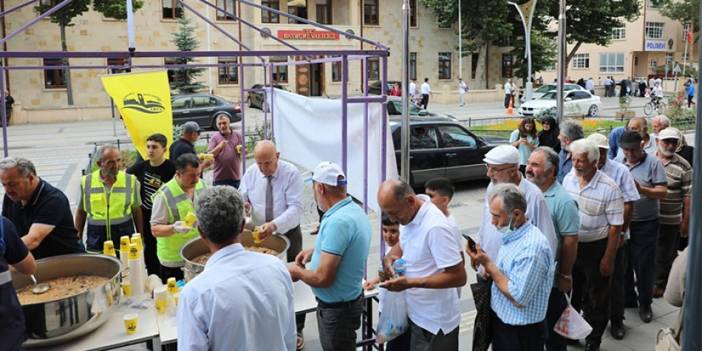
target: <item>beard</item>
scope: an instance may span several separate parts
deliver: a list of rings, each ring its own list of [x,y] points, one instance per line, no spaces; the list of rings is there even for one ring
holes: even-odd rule
[[[659,146],[659,148],[658,149],[661,154],[666,157],[671,157],[675,154],[675,150],[674,149],[670,150],[670,149],[663,148]]]

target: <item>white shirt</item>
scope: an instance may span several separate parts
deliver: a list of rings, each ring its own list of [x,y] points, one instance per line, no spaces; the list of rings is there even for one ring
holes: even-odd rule
[[[594,81],[590,79],[586,81],[586,90],[594,90]]]
[[[654,82],[654,85],[661,86],[662,88],[662,79],[660,78],[656,78]]]
[[[278,169],[274,172],[272,180],[273,200],[273,222],[277,227],[277,232],[283,234],[299,226],[303,211],[303,181],[299,170],[289,162],[278,160]],[[261,172],[257,164],[249,166],[241,182],[239,190],[244,201],[251,203],[253,210],[253,219],[256,226],[265,223],[265,215],[267,179]]]
[[[431,91],[431,87],[430,87],[429,83],[425,82],[421,84],[421,94],[424,95],[429,95]]]
[[[406,271],[407,278],[421,278],[433,275],[462,262],[461,248],[455,239],[456,235],[448,220],[438,208],[429,201],[424,201],[411,223],[400,227],[400,244],[403,254],[402,258],[407,262]],[[437,334],[441,330],[446,334],[458,327],[461,319],[460,315],[458,295],[455,288],[435,289],[412,288],[405,291],[409,319],[420,327],[427,330],[433,334]]]
[[[648,86],[649,88],[653,88],[655,84],[655,80],[654,78],[650,78],[648,81]]]
[[[653,94],[658,97],[663,97],[663,90],[661,85],[658,85],[653,88]]]
[[[624,203],[633,202],[640,199],[640,195],[636,187],[634,179],[629,170],[628,167],[621,163],[613,160],[607,160],[606,162],[600,170],[601,171],[612,179],[618,186],[623,196]],[[624,235],[625,240],[630,239],[630,231],[628,228]]]
[[[467,83],[466,85],[465,81],[460,81],[459,84],[459,93],[461,94],[465,94],[467,91]]]
[[[410,96],[412,96],[416,95],[417,91],[416,87],[416,83],[414,82],[410,82],[409,87],[409,92]]]
[[[296,350],[296,331],[292,282],[286,267],[278,258],[268,255],[246,251],[241,244],[233,244],[225,247],[214,253],[206,264],[203,272],[187,284],[180,294],[177,315],[178,346],[180,350]]]
[[[504,86],[504,92],[506,95],[510,95],[512,92],[512,85],[508,82],[506,82]]]
[[[540,189],[535,185],[522,177],[519,188],[526,198],[527,204],[527,208],[526,215],[528,220],[541,231],[546,238],[553,253],[557,252],[558,244],[558,237],[554,227],[550,213]],[[491,182],[486,191],[482,222],[478,235],[479,239],[479,243],[481,247],[494,262],[497,258],[497,254],[502,244],[502,235],[492,223],[492,218],[489,209],[488,197],[494,186]]]

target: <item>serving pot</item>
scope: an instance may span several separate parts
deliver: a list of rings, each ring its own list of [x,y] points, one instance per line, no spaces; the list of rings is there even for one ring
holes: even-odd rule
[[[181,251],[181,256],[185,262],[183,267],[184,273],[184,278],[186,282],[190,281],[204,270],[204,265],[194,262],[194,259],[204,254],[209,253],[209,249],[201,238],[195,238],[184,245]],[[276,234],[270,236],[257,246],[268,248],[280,253],[276,256],[284,262],[287,262],[287,252],[290,246],[288,238],[283,235]],[[243,246],[255,246],[250,229],[245,229],[241,234],[239,238],[240,242]]]
[[[37,261],[37,269],[34,275],[39,283],[62,277],[89,275],[101,276],[109,279],[104,284],[74,296],[41,303],[23,305],[22,309],[25,316],[27,333],[29,338],[24,347],[48,345],[54,341],[61,342],[66,341],[66,337],[74,338],[91,332],[103,323],[119,303],[121,278],[121,265],[119,260],[110,256],[86,254],[72,254],[45,258]],[[33,284],[30,276],[13,271],[12,276],[13,287],[18,290]]]

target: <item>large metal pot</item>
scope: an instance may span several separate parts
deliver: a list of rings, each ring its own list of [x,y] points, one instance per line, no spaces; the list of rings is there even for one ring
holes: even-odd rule
[[[76,337],[92,331],[105,321],[107,317],[119,303],[121,278],[120,272],[121,266],[120,261],[112,257],[101,255],[74,254],[68,255],[56,256],[38,260],[35,276],[39,283],[56,278],[85,275],[96,275],[110,279],[102,285],[77,295],[70,297],[42,303],[23,305],[22,309],[25,315],[27,332],[30,339],[24,346],[51,344],[51,339],[59,339],[65,341],[61,336],[68,334],[72,337]],[[17,272],[13,272],[12,279],[15,289],[20,289],[33,284],[31,277]],[[42,341],[37,343],[31,341]]]
[[[185,244],[181,250],[181,256],[184,260],[184,277],[186,282],[194,278],[204,270],[204,265],[194,262],[194,259],[204,254],[209,253],[209,249],[201,238],[196,238]],[[283,262],[287,262],[287,252],[290,246],[288,238],[282,235],[271,235],[259,245],[279,252],[278,256]],[[253,238],[250,231],[245,229],[239,237],[240,243],[244,246],[254,246]]]

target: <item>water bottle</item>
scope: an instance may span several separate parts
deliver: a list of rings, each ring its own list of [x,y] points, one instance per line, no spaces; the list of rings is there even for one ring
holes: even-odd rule
[[[395,261],[394,260],[393,267],[395,272],[397,276],[404,276],[406,271],[406,262],[404,259],[400,258]]]

